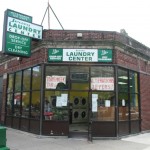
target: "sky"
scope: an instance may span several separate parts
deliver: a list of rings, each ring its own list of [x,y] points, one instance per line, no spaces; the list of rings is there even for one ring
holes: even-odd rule
[[[150,48],[150,0],[49,0],[50,5],[54,11],[58,18],[64,29],[68,30],[87,30],[110,31],[115,31],[120,32],[121,29],[125,29],[129,36]],[[1,0],[0,9],[0,51],[2,48],[3,22],[4,16],[4,11],[9,9],[28,15],[33,17],[33,23],[43,26],[43,29],[48,29],[48,12],[45,17],[44,16],[48,4],[48,0]],[[52,11],[50,9],[50,29],[62,29],[62,28],[55,17]],[[42,24],[43,18],[44,20]]]

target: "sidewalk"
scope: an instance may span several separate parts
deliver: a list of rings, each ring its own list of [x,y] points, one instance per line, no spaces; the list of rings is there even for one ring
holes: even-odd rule
[[[79,139],[62,137],[58,138],[60,137],[55,138],[49,137],[40,136],[29,133],[24,132],[17,130],[9,128],[8,128],[6,132],[7,134],[7,147],[11,148],[9,149],[12,150],[150,150],[150,133],[140,134],[140,135],[124,138],[120,140],[93,140],[93,142],[88,142],[87,139]]]

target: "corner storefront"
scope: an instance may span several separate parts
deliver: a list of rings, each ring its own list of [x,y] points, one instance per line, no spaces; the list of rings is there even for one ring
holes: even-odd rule
[[[149,57],[141,53],[136,55],[132,53],[137,49],[131,49],[131,46],[124,47],[125,42],[136,43],[136,41],[119,33],[113,32],[90,32],[82,31],[83,36],[79,38],[75,36],[81,31],[63,31],[49,30],[44,32],[42,43],[36,41],[32,43],[32,57],[18,59],[18,58],[2,56],[5,60],[1,65],[1,77],[3,84],[0,94],[4,91],[2,98],[1,105],[3,111],[1,111],[1,123],[5,124],[6,126],[25,131],[43,135],[54,136],[66,136],[70,137],[78,135],[78,136],[95,137],[117,137],[142,132],[140,131],[149,130],[148,125],[145,125],[140,121],[146,117],[146,113],[143,108],[147,100],[142,101],[145,96],[141,93],[143,84],[141,84],[143,76],[149,78],[148,70],[149,64],[145,64],[147,69],[144,74],[141,75],[142,69],[144,68],[143,63],[148,61]],[[147,48],[138,43],[140,47]]]

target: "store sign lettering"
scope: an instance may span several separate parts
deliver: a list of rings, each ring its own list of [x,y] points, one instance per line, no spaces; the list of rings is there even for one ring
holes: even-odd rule
[[[78,62],[112,62],[112,50],[98,49],[64,49],[58,48],[60,49],[49,49],[48,54],[48,59],[50,62],[52,61],[56,62],[55,61],[61,62],[61,61]]]
[[[5,54],[10,55],[22,57],[30,57],[31,55],[31,38],[40,39],[42,39],[42,30],[43,30],[42,26],[38,25],[32,23],[32,17],[15,11],[8,9],[5,12],[4,17],[3,36],[2,50]]]
[[[94,90],[111,91],[115,90],[114,89],[114,78],[112,77],[92,77],[91,80],[91,89]]]
[[[6,35],[6,45],[5,49],[6,53],[10,53],[10,54],[19,56],[19,55],[27,57],[29,57],[31,52],[30,50],[31,40],[29,37],[27,37],[20,35],[12,33],[7,32]]]
[[[8,16],[22,20],[27,22],[31,22],[32,24],[32,17],[27,15],[25,15],[21,13],[11,10],[7,9],[9,10],[7,10]]]
[[[10,17],[8,17],[7,27],[7,31],[19,34],[30,37],[40,39],[42,39],[42,26],[37,25],[33,24],[20,20]]]
[[[46,76],[46,89],[56,89],[56,88],[58,84],[58,83],[62,83],[66,84],[66,76]]]

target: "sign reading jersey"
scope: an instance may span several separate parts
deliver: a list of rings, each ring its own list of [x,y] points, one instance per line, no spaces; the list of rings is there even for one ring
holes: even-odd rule
[[[76,62],[112,62],[112,50],[108,49],[67,49],[57,48],[59,49],[50,48],[48,51],[48,61],[51,62],[60,62],[64,61],[71,62],[69,61]]]

